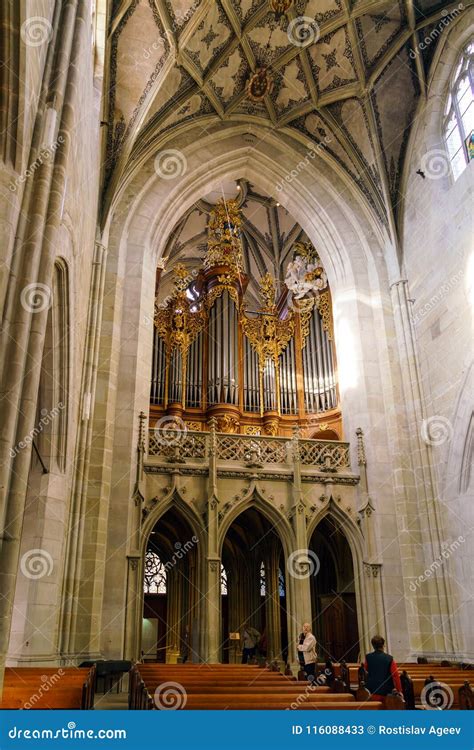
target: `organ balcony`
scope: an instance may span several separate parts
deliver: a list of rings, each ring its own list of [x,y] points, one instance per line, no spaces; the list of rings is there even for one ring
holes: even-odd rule
[[[298,465],[303,482],[330,482],[346,484],[357,484],[358,476],[352,472],[350,462],[350,445],[346,442],[330,440],[300,439],[296,432],[292,438],[259,436],[235,435],[217,432],[214,428],[207,432],[155,428],[149,430],[147,451],[144,460],[146,472],[161,471],[170,466],[185,466],[192,472],[207,474],[210,464],[214,462],[218,475],[231,476],[233,471],[261,472],[290,478]]]

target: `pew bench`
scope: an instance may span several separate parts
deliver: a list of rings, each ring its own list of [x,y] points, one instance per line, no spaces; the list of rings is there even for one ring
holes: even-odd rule
[[[93,708],[94,698],[95,668],[82,669],[73,667],[8,667],[5,670],[3,694],[0,708],[5,709],[11,708],[42,709],[76,709],[87,710]]]

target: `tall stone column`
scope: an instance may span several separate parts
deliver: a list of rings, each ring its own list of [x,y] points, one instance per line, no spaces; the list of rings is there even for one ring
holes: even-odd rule
[[[216,663],[220,661],[221,646],[220,567],[221,563],[218,545],[218,532],[219,526],[218,509],[219,504],[217,494],[216,422],[215,418],[210,418],[209,447],[209,476],[207,513],[208,521],[206,587],[207,618],[207,645],[205,657],[209,663]]]
[[[292,669],[296,675],[299,669],[296,647],[298,636],[305,622],[312,623],[310,580],[314,565],[308,555],[308,546],[306,516],[306,508],[302,491],[300,455],[299,450],[299,429],[295,427],[292,443],[293,465],[292,501],[292,519],[295,541],[295,549],[291,550],[286,565],[287,601],[288,613],[288,639],[289,647],[288,660]]]
[[[95,400],[99,351],[99,342],[102,318],[107,249],[101,242],[96,242],[92,269],[81,389],[80,414],[75,453],[74,471],[66,554],[65,577],[61,622],[62,626],[61,651],[64,657],[73,657],[82,648],[75,643],[76,623],[78,615],[81,570],[85,542],[92,552],[89,561],[93,559],[96,566],[103,570],[105,562],[105,545],[98,547],[94,545],[94,540],[98,540],[105,532],[107,513],[102,512],[96,522],[86,526],[86,514],[89,467],[93,430],[93,406]],[[100,653],[99,635],[100,631],[102,598],[99,589],[97,597],[91,596],[88,611],[90,615],[91,631],[89,657]],[[89,583],[92,589],[96,579]]]
[[[375,507],[368,491],[367,473],[365,449],[362,428],[357,428],[356,433],[357,437],[358,459],[360,478],[361,507],[359,513],[361,528],[365,542],[365,546],[363,563],[364,573],[363,585],[366,589],[366,595],[367,606],[366,610],[367,626],[362,634],[364,650],[369,650],[371,637],[377,633],[388,634],[387,625],[383,600],[382,563],[378,548],[378,538],[376,527]]]
[[[55,158],[43,161],[25,187],[13,251],[9,286],[4,308],[4,317],[0,348],[4,354],[3,369],[0,375],[0,395],[2,399],[2,428],[0,432],[0,592],[0,695],[2,690],[5,659],[8,648],[13,603],[20,552],[21,534],[31,455],[31,447],[13,456],[12,449],[32,431],[35,425],[38,389],[48,312],[48,304],[43,304],[41,310],[32,311],[31,306],[22,302],[22,292],[27,287],[41,290],[40,296],[44,296],[44,289],[51,289],[54,264],[56,232],[60,219],[71,142],[81,56],[83,52],[88,6],[73,0],[65,4],[56,4],[52,26],[53,32],[46,56],[43,80],[30,157],[32,162],[43,148],[47,148],[57,141],[60,133],[63,140]]]
[[[145,450],[145,434],[146,416],[144,412],[140,412],[138,420],[139,424],[137,447],[136,476],[134,491],[132,496],[133,508],[131,515],[131,526],[129,536],[129,544],[127,557],[128,565],[126,599],[125,635],[124,640],[124,659],[137,659],[139,655],[139,646],[141,639],[141,632],[143,615],[142,596],[143,581],[141,576],[142,572],[141,539],[141,531],[144,483],[144,476],[143,465]],[[95,635],[91,632],[91,639]],[[100,634],[97,630],[97,639]]]
[[[459,648],[459,644],[452,615],[454,610],[449,580],[442,569],[423,582],[423,590],[413,589],[413,583],[442,553],[443,532],[432,463],[431,446],[425,443],[422,436],[425,423],[425,406],[418,361],[415,332],[411,318],[407,279],[400,279],[391,285],[392,298],[400,364],[400,372],[406,424],[404,439],[404,452],[409,469],[404,467],[397,489],[400,498],[399,517],[406,526],[400,532],[400,539],[404,549],[402,553],[403,576],[405,584],[405,594],[417,626],[411,634],[412,652],[425,653],[434,657],[450,655],[454,657]]]
[[[272,660],[281,660],[282,657],[280,603],[279,584],[279,560],[280,554],[279,545],[272,544],[268,557],[268,563],[266,566],[266,612],[267,634],[267,657]]]
[[[178,565],[174,565],[167,573],[167,642],[166,663],[176,664],[180,655],[180,637],[182,598],[182,578],[178,569]]]

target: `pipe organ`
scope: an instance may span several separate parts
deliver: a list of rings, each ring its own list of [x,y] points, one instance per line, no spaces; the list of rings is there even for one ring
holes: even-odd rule
[[[180,264],[174,268],[174,290],[164,306],[155,301],[155,320],[150,401],[152,422],[165,415],[172,415],[193,430],[206,429],[210,418],[215,417],[218,431],[260,435],[290,435],[297,424],[310,436],[330,436],[328,430],[341,439],[341,422],[338,401],[335,353],[332,338],[331,306],[329,289],[287,303],[289,295],[287,290],[277,298],[275,282],[269,273],[260,280],[261,302],[257,310],[248,310],[245,298],[248,280],[244,273],[239,235],[241,220],[235,201],[221,201],[212,209],[208,227],[208,246],[203,267],[196,276]]]

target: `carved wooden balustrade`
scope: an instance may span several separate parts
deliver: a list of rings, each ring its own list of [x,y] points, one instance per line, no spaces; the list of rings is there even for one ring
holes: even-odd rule
[[[215,457],[218,463],[237,462],[250,467],[263,468],[269,465],[278,465],[290,469],[298,458],[303,470],[311,469],[330,474],[351,474],[350,463],[350,448],[349,443],[337,441],[324,441],[292,438],[240,435],[212,432],[200,432],[188,430],[150,429],[146,462],[189,463],[208,464],[211,454]]]

